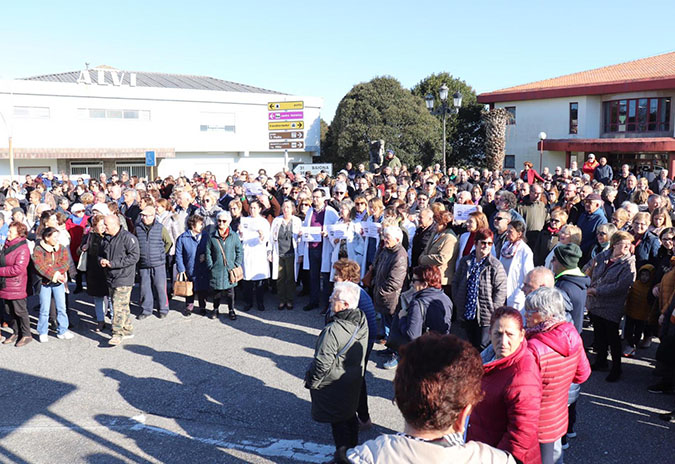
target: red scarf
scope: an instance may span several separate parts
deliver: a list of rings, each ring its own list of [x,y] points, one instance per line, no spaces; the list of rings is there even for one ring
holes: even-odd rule
[[[471,251],[474,245],[475,237],[475,232],[470,232],[467,242],[464,249],[462,253],[462,257],[468,255]]]

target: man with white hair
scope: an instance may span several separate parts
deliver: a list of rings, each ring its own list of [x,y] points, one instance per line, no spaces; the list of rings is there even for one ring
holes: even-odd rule
[[[660,194],[664,190],[670,189],[672,182],[670,178],[669,180],[668,174],[668,170],[664,168],[659,172],[658,178],[657,176],[651,183],[650,188],[655,194]]]
[[[373,264],[373,300],[375,308],[382,316],[383,331],[382,335],[386,338],[389,334],[393,317],[398,305],[399,298],[407,273],[408,256],[405,248],[401,245],[403,233],[400,227],[391,226],[383,228],[382,235],[383,247],[379,252]]]
[[[587,158],[587,161],[583,164],[582,169],[583,173],[588,174],[591,180],[593,180],[594,176],[595,169],[599,164],[595,157],[594,153],[590,153]]]

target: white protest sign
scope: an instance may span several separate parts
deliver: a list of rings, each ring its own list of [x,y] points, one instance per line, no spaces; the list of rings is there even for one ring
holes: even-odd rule
[[[469,214],[473,212],[478,210],[477,205],[464,205],[455,203],[453,209],[454,220],[458,222],[462,222],[468,220]]]

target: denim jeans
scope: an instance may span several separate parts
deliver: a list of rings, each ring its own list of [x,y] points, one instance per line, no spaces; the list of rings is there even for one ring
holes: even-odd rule
[[[65,292],[65,284],[51,284],[42,284],[39,295],[40,305],[40,310],[37,329],[39,335],[47,334],[48,330],[48,324],[51,299],[53,295],[57,312],[58,334],[61,335],[68,331],[69,321],[66,311]]]
[[[95,295],[94,300],[95,313],[97,322],[101,322],[105,321],[105,309],[107,297],[103,296],[104,297],[96,296]]]

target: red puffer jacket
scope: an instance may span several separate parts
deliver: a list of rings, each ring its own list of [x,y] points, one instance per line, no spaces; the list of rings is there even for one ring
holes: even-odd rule
[[[482,380],[482,388],[485,395],[483,399],[471,413],[467,439],[481,442],[509,452],[521,462],[531,464],[541,464],[541,458],[537,430],[539,422],[539,415],[542,393],[542,386],[539,368],[526,340],[523,340],[519,348],[510,356],[484,364],[485,375]]]
[[[539,423],[539,443],[545,443],[554,442],[566,433],[568,424],[567,400],[569,387],[573,383],[581,384],[587,380],[591,372],[590,366],[579,334],[571,323],[563,322],[554,325],[548,330],[527,335],[528,341],[528,347],[532,352],[541,370],[542,388],[542,398]]]
[[[0,298],[10,300],[19,300],[27,297],[26,289],[27,287],[27,271],[30,260],[30,251],[26,242],[26,239],[21,236],[10,241],[6,241],[4,247],[6,249],[13,245],[23,241],[23,244],[18,247],[5,256],[5,266],[0,267],[0,277],[5,277],[5,287],[0,292]]]

